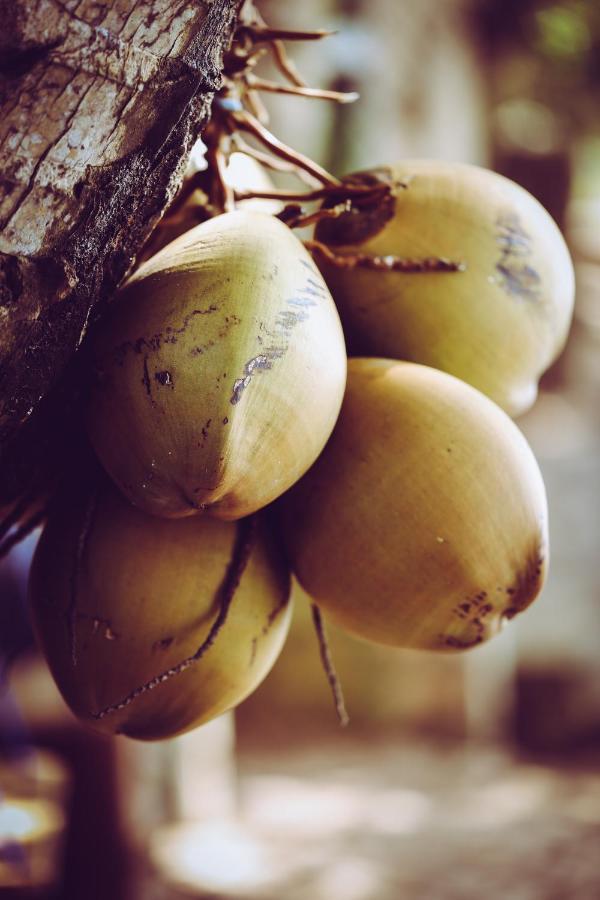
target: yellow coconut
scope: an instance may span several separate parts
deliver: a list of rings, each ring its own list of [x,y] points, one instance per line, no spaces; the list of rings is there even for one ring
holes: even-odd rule
[[[131,506],[109,482],[105,479],[98,489],[72,493],[51,516],[36,551],[30,579],[30,596],[34,628],[60,691],[75,714],[87,724],[102,731],[144,739],[169,737],[201,724],[239,703],[263,680],[281,650],[290,623],[289,572],[259,516],[233,523],[204,517],[170,520],[147,516]],[[229,602],[229,608],[221,629],[214,632]],[[202,646],[199,660],[192,660]]]
[[[538,379],[562,350],[570,324],[574,297],[574,275],[569,253],[558,227],[539,202],[520,186],[491,171],[469,165],[432,161],[408,161],[353,176],[358,182],[388,182],[395,185],[391,198],[335,220],[325,220],[317,231],[317,237],[342,257],[358,253],[385,258],[392,255],[409,259],[441,258],[465,265],[465,271],[415,273],[374,271],[362,268],[342,269],[320,259],[320,265],[336,301],[352,354],[410,360],[445,370],[479,388],[512,415],[523,413],[536,400]]]
[[[88,417],[90,437],[102,463],[129,499],[146,512],[169,517],[185,516],[204,510],[226,520],[244,517],[270,502],[296,481],[318,456],[337,418],[345,384],[346,354],[340,322],[328,289],[304,247],[287,227],[271,216],[253,212],[234,212],[211,220],[186,233],[144,264],[132,277],[99,330],[92,347],[95,376]]]
[[[376,359],[353,359],[349,363],[347,392],[336,428],[321,457],[302,480],[280,501],[283,532],[292,568],[304,588],[338,625],[361,637],[396,646],[446,650],[471,647],[496,634],[503,623],[531,603],[543,584],[548,559],[547,510],[544,486],[536,461],[524,437],[503,411],[481,393],[448,374],[416,364]]]

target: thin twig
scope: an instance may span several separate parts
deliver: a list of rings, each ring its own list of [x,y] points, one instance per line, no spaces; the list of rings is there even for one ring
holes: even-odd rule
[[[378,194],[385,194],[390,192],[390,186],[382,183],[375,185],[354,185],[341,182],[336,185],[323,187],[309,191],[293,191],[273,188],[268,191],[257,191],[253,190],[236,192],[236,199],[240,200],[249,199],[276,199],[284,201],[297,201],[310,202],[327,198],[343,200],[351,198],[358,201],[372,202],[376,199]]]
[[[244,79],[250,89],[274,93],[298,96],[315,99],[320,99],[337,102],[343,104],[355,102],[359,97],[358,92],[342,92],[292,85],[286,85],[260,78],[252,74],[247,74]]]
[[[206,156],[207,162],[212,169],[214,177],[215,196],[210,198],[216,205],[225,212],[231,212],[235,207],[235,201],[233,188],[228,183],[226,179],[227,159],[226,155],[220,145],[211,145],[207,147]]]
[[[340,726],[345,727],[349,722],[349,717],[346,708],[341,684],[337,675],[334,665],[321,612],[318,606],[312,602],[311,607],[313,622],[317,636],[319,645],[321,659],[331,690],[336,712]]]
[[[293,164],[277,157],[274,157],[267,153],[251,146],[239,134],[233,134],[232,140],[235,150],[248,156],[253,158],[265,167],[276,171],[288,173],[296,173],[305,175],[306,173]],[[235,192],[236,199],[242,199],[239,195],[240,192]],[[249,197],[245,199],[254,199]]]
[[[206,638],[194,653],[177,664],[167,669],[132,691],[119,701],[92,715],[94,719],[99,720],[128,706],[139,697],[187,670],[200,660],[213,644],[225,623],[237,588],[244,573],[254,545],[256,534],[255,518],[249,517],[238,522],[237,531],[231,558],[223,581],[218,593],[219,610]]]
[[[320,40],[336,34],[337,30],[325,30],[325,29],[310,31],[291,30],[272,28],[260,25],[241,25],[238,29],[236,36],[245,33],[249,35],[255,42],[279,40],[288,41],[309,41]]]
[[[301,154],[296,152],[279,140],[254,117],[246,111],[235,110],[228,113],[227,118],[231,126],[231,130],[238,128],[251,134],[267,147],[276,155],[300,167],[313,176],[316,180],[325,185],[338,185],[342,183],[320,166]]]
[[[283,75],[293,84],[299,87],[307,87],[306,82],[297,69],[294,63],[288,55],[283,42],[278,39],[273,39],[269,45],[273,55],[275,64]]]
[[[0,559],[4,558],[14,547],[30,535],[38,526],[42,524],[48,513],[48,504],[30,516],[23,524],[7,535],[0,544]]]
[[[360,253],[341,255],[334,253],[328,246],[317,240],[306,240],[303,245],[310,251],[319,253],[330,263],[339,268],[365,268],[380,271],[392,271],[413,274],[465,272],[467,266],[463,263],[457,263],[447,259],[432,257],[419,260],[413,259],[406,259],[392,255],[380,256],[371,256]]]
[[[250,112],[264,125],[268,124],[269,120],[269,113],[260,96],[255,90],[249,89],[244,92],[244,99]]]
[[[15,505],[0,524],[0,539],[4,538],[7,533],[14,527],[25,514],[35,498],[35,492],[31,489],[24,494]]]

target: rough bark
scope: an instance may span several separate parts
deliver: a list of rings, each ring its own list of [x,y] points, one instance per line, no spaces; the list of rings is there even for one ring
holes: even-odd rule
[[[133,259],[179,186],[190,145],[208,119],[212,94],[219,82],[222,51],[230,36],[241,0],[0,0],[0,295],[0,451],[14,444],[15,436],[57,380],[79,346],[89,324],[131,266]]]

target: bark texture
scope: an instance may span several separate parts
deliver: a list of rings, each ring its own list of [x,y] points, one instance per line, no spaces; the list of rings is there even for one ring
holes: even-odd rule
[[[209,117],[211,94],[219,85],[222,51],[230,37],[241,0],[0,0],[0,317],[0,453],[13,446],[20,429],[56,382],[81,342],[91,320],[129,270],[136,255],[180,184],[190,146]]]

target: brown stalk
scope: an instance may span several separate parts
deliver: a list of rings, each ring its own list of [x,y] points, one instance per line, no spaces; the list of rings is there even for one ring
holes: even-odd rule
[[[279,40],[284,41],[306,41],[321,40],[337,33],[335,30],[327,30],[323,29],[310,31],[303,31],[272,28],[261,25],[243,25],[238,28],[236,35],[245,34],[249,35],[255,42]]]
[[[242,191],[236,192],[236,199],[240,200],[251,199],[278,199],[284,201],[297,201],[310,202],[327,198],[343,200],[353,198],[367,202],[372,202],[379,193],[384,194],[390,191],[389,186],[384,184],[372,185],[352,185],[341,182],[337,185],[319,188],[309,191],[292,191],[285,189],[278,189],[274,188],[268,191]]]
[[[251,114],[253,114],[261,124],[265,125],[269,122],[269,117],[267,109],[256,90],[247,89],[244,93],[244,99]]]
[[[46,517],[48,512],[48,506],[46,506],[34,513],[21,525],[12,532],[8,534],[0,544],[0,559],[2,559],[18,544],[32,533],[38,526],[42,524]]]
[[[217,206],[227,212],[229,212],[235,209],[235,201],[233,188],[227,183],[226,179],[227,157],[220,144],[213,145],[207,146],[206,157],[207,163],[211,167],[214,174],[214,197],[211,198]]]
[[[283,75],[293,84],[299,87],[306,87],[307,83],[300,74],[295,65],[288,55],[283,42],[279,39],[275,39],[270,42],[270,48],[272,52],[276,66]]]
[[[378,271],[394,271],[412,274],[462,272],[466,270],[466,265],[442,258],[406,259],[391,255],[383,256],[372,256],[360,253],[341,255],[334,253],[328,246],[317,240],[306,240],[303,245],[309,250],[317,253],[324,257],[328,262],[339,268],[365,268]]]
[[[359,98],[358,92],[341,92],[295,85],[291,86],[282,84],[258,77],[252,74],[245,75],[245,80],[250,89],[259,90],[267,92],[317,99],[332,101],[344,104],[354,102]]]
[[[276,171],[288,173],[294,173],[301,177],[305,176],[306,173],[293,164],[278,157],[274,157],[267,153],[251,146],[238,134],[233,134],[232,139],[233,143],[236,150],[254,159],[265,167]],[[241,199],[252,199],[252,197],[241,197],[240,192],[236,191],[235,194],[236,200]]]
[[[0,539],[3,539],[6,535],[19,521],[26,513],[35,498],[35,491],[32,489],[24,494],[0,524]]]
[[[313,621],[319,645],[321,660],[330,686],[339,723],[343,727],[347,726],[349,719],[345,704],[342,687],[336,672],[333,661],[321,612],[317,604],[311,603],[311,609]]]
[[[349,199],[340,203],[333,207],[325,208],[321,208],[311,213],[305,213],[300,206],[289,206],[284,208],[277,216],[291,229],[300,228],[316,223],[325,219],[334,219],[351,210],[351,202]]]
[[[316,163],[303,155],[293,150],[275,137],[268,129],[247,111],[234,110],[227,113],[226,117],[231,130],[239,129],[253,135],[274,154],[303,169],[322,184],[330,186],[339,186],[341,182]]]

